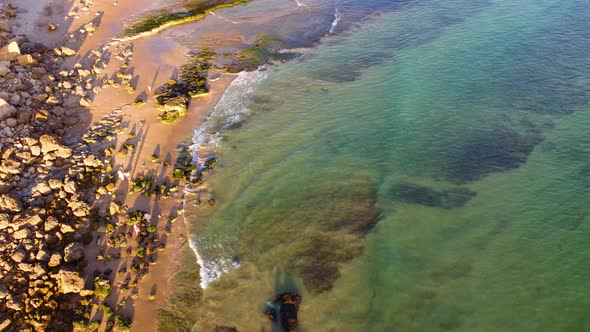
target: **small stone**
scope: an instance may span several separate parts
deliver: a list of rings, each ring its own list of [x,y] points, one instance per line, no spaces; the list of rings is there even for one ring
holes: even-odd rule
[[[4,20],[0,19],[0,32],[4,32],[11,33],[12,31],[12,29],[8,23]],[[0,330],[2,330],[1,328]]]
[[[52,23],[49,23],[48,26],[48,31],[53,31],[57,30],[57,25]]]
[[[18,263],[22,262],[26,256],[26,253],[22,250],[17,250],[11,257],[11,259]]]
[[[62,46],[61,49],[61,53],[66,56],[74,56],[76,53],[77,52],[68,47],[64,46]]]
[[[19,46],[18,46],[17,42],[13,41],[8,44],[0,49],[0,61],[12,61],[16,60],[19,55],[21,55]]]
[[[5,100],[1,98],[0,99],[0,121],[7,119],[7,118],[15,116],[17,112],[15,107],[11,105]]]
[[[30,54],[25,54],[17,57],[17,61],[21,66],[25,67],[30,65],[34,65],[38,63]]]
[[[73,263],[81,261],[84,258],[85,254],[85,249],[83,244],[77,242],[73,242],[68,245],[64,250],[64,261],[69,263]]]
[[[60,265],[61,264],[62,258],[61,254],[57,253],[53,253],[55,254],[52,254],[49,260],[48,265],[50,267],[55,267]]]

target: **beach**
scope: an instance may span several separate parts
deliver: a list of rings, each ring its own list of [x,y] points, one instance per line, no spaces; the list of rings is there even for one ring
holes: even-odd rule
[[[104,119],[118,117],[121,124],[113,147],[114,151],[131,142],[137,149],[128,155],[115,154],[111,162],[113,175],[119,173],[114,189],[97,196],[93,206],[109,210],[109,200],[117,195],[117,214],[134,211],[145,211],[147,223],[157,226],[156,233],[164,234],[166,251],[159,251],[153,265],[149,266],[149,273],[138,282],[136,274],[113,273],[106,278],[110,285],[110,292],[102,302],[115,309],[117,314],[132,321],[133,330],[155,330],[159,310],[166,305],[172,291],[170,287],[183,255],[188,247],[186,227],[182,221],[183,199],[182,188],[165,200],[126,192],[130,182],[141,174],[154,174],[156,183],[170,181],[180,144],[189,143],[193,132],[199,122],[215,105],[234,76],[222,73],[208,84],[208,94],[192,99],[186,116],[172,124],[162,122],[158,117],[159,111],[155,109],[154,91],[171,80],[178,68],[187,62],[188,49],[180,45],[164,34],[138,39],[132,42],[118,42],[114,39],[121,34],[124,22],[139,11],[134,0],[108,1],[87,1],[85,5],[76,2],[51,0],[47,1],[22,1],[11,7],[7,2],[1,4],[17,15],[7,20],[16,35],[21,34],[50,48],[66,46],[76,54],[63,60],[62,71],[70,68],[93,69],[91,76],[98,78],[116,77],[116,73],[130,73],[128,81],[133,80],[133,87],[126,89],[117,84],[93,84],[102,88],[92,90],[84,99],[89,99],[78,109],[80,122],[70,127],[63,137],[64,142],[75,142],[89,133],[88,128],[100,128],[102,122],[106,130],[113,129],[104,124]],[[94,289],[93,278],[103,270],[124,271],[131,266],[136,251],[130,247],[127,253],[106,246],[108,234],[100,228],[92,232],[93,240],[85,247],[84,270],[80,273],[86,280],[86,289]],[[105,329],[107,320],[100,307],[88,313],[90,321],[102,321],[100,329]],[[142,2],[142,10],[158,5],[158,1]],[[97,59],[106,59],[100,69],[96,68]],[[129,288],[129,278],[134,278],[136,286]],[[139,95],[142,101],[141,106],[134,105]],[[169,222],[172,218],[180,220],[174,226]],[[111,256],[121,258],[104,259]],[[128,236],[131,242],[134,236]],[[104,55],[109,53],[108,60]]]
[[[0,0],[0,331],[399,331],[588,331],[588,305],[588,185],[588,84],[590,78],[588,5],[583,1],[532,0],[498,1],[442,0],[407,1],[285,0],[108,0]]]

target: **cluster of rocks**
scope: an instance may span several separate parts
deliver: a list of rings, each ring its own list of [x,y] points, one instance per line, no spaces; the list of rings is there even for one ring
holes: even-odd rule
[[[177,79],[173,79],[156,89],[154,97],[156,101],[156,106],[161,112],[160,119],[165,123],[174,123],[178,118],[186,115],[191,98],[207,95],[209,91],[207,83],[207,74],[211,66],[210,62],[214,55],[211,51],[204,50],[197,54],[193,54],[189,62],[180,67]]]
[[[71,127],[79,123],[81,107],[89,105],[92,95],[97,92],[95,75],[106,66],[100,54],[96,54],[92,69],[85,69],[79,64],[66,71],[66,58],[77,53],[67,46],[49,49],[40,44],[32,43],[22,36],[15,36],[6,19],[17,6],[0,7],[0,289],[0,330],[23,330],[40,331],[69,329],[81,302],[90,300],[94,295],[86,286],[81,273],[86,266],[85,245],[91,242],[93,226],[90,216],[97,193],[112,191],[116,180],[112,175],[111,158],[105,158],[103,143],[107,144],[115,138],[114,133],[120,124],[120,115],[116,114],[90,129],[81,142],[74,145],[65,144],[62,139]]]

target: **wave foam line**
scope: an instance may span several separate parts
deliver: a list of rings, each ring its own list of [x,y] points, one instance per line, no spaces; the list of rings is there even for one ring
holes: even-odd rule
[[[329,34],[333,34],[342,16],[337,7],[335,10],[334,18],[335,17],[334,21],[332,23],[331,27],[329,31]]]
[[[258,86],[267,76],[266,67],[262,67],[258,70],[251,72],[242,72],[234,79],[203,124],[195,130],[190,148],[192,152],[192,161],[200,170],[208,157],[206,150],[210,151],[218,145],[222,138],[220,131],[244,120],[250,98],[256,91]],[[211,258],[205,253],[210,252],[210,244],[202,243],[204,250],[199,250],[199,242],[194,238],[189,241],[189,245],[195,254],[198,263],[200,267],[201,287],[206,288],[210,283],[219,279],[222,274],[239,267],[239,263],[234,260],[229,254],[232,252],[231,248],[217,248],[223,250],[212,250],[218,252],[223,251],[226,255],[218,254]],[[186,191],[191,190],[186,187]]]

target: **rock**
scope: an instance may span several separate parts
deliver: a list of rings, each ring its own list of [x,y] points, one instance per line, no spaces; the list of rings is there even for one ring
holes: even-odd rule
[[[32,116],[31,112],[30,112],[26,110],[22,109],[17,111],[16,120],[18,124],[28,123],[31,120]]]
[[[4,99],[0,98],[0,121],[6,120],[8,118],[13,117],[15,116],[17,112],[15,107],[11,105],[6,101]]]
[[[69,158],[72,154],[72,150],[68,147],[63,146],[59,143],[55,137],[47,134],[43,134],[39,139],[41,146],[41,154],[47,154],[53,151],[57,157],[64,158]]]
[[[3,77],[10,72],[10,66],[9,62],[5,61],[0,61],[0,77]]]
[[[64,261],[69,263],[73,263],[81,261],[84,258],[85,254],[85,249],[83,244],[77,242],[73,242],[68,245],[64,250]]]
[[[57,253],[53,253],[55,254],[52,254],[49,260],[48,265],[50,267],[56,267],[60,265],[62,260],[62,258],[61,254]]]
[[[7,45],[1,48],[0,51],[0,61],[12,61],[16,60],[19,55],[21,55],[19,46],[18,46],[17,42],[13,41]]]
[[[9,99],[9,103],[15,106],[18,106],[20,103],[21,98],[19,94],[14,93],[14,94],[11,95]]]
[[[12,320],[8,317],[4,317],[1,319],[0,326],[0,331],[4,331],[8,329],[8,327],[12,324]]]
[[[279,294],[275,298],[273,302],[280,307],[277,313],[280,313],[281,322],[281,326],[287,331],[297,331],[298,319],[297,315],[302,301],[302,297],[294,292],[285,293]],[[269,318],[276,319],[276,311],[274,308],[266,312],[266,313]]]
[[[33,190],[33,192],[37,192],[41,194],[42,195],[46,195],[52,192],[52,191],[48,183],[46,182],[40,182],[36,184]]]
[[[5,120],[6,125],[8,128],[12,128],[16,127],[18,123],[16,119],[14,118],[9,118]]]
[[[30,238],[32,234],[31,235],[31,230],[27,228],[23,228],[25,229],[21,229],[13,233],[14,240],[15,239],[21,239]]]
[[[71,226],[67,224],[61,224],[60,227],[60,232],[64,234],[71,233],[75,232],[75,229]]]
[[[47,232],[48,232],[59,226],[59,222],[55,217],[51,216],[49,216],[45,222],[44,226],[44,230]]]
[[[18,249],[13,255],[12,253],[11,259],[16,262],[19,263],[23,261],[26,257],[26,253],[22,250]]]
[[[39,215],[38,211],[31,211],[30,214],[22,214],[14,217],[11,226],[14,230],[18,230],[24,228],[28,228],[36,226],[43,221]]]
[[[84,279],[80,276],[78,272],[63,270],[63,269],[58,272],[57,276],[57,280],[62,293],[66,294],[69,293],[80,293],[84,288]]]
[[[25,67],[31,65],[36,65],[38,62],[29,54],[25,54],[17,57],[17,61],[21,66]]]
[[[47,74],[47,70],[43,67],[32,67],[30,71],[38,77],[40,77],[46,74]]]
[[[0,19],[0,32],[6,32],[8,33],[12,32],[12,29],[8,23],[4,20]],[[2,330],[0,327],[0,331]]]
[[[62,46],[61,49],[61,53],[66,56],[74,56],[76,53],[77,52],[68,47],[64,46]]]
[[[11,218],[8,214],[2,213],[0,213],[0,230],[2,230],[8,228],[11,224]]]
[[[78,114],[74,114],[69,116],[64,119],[64,124],[66,124],[68,126],[73,126],[79,123],[80,122],[80,118]]]
[[[46,121],[48,118],[48,111],[44,109],[40,109],[35,115],[35,119],[36,119],[40,121]]]
[[[61,104],[61,102],[56,96],[52,95],[50,95],[45,102],[46,104],[51,105],[57,105]]]
[[[22,209],[22,204],[18,198],[16,198],[12,197],[7,194],[4,194],[0,195],[0,212],[20,212]]]
[[[44,261],[48,261],[50,258],[48,250],[42,249],[40,250],[39,250],[35,258],[36,260],[46,262]]]
[[[96,25],[92,22],[89,23],[83,26],[84,30],[87,32],[91,33],[95,31],[96,29]]]
[[[48,179],[48,184],[51,189],[54,190],[60,189],[62,186],[63,185],[61,180],[57,179],[50,179],[49,181]]]

